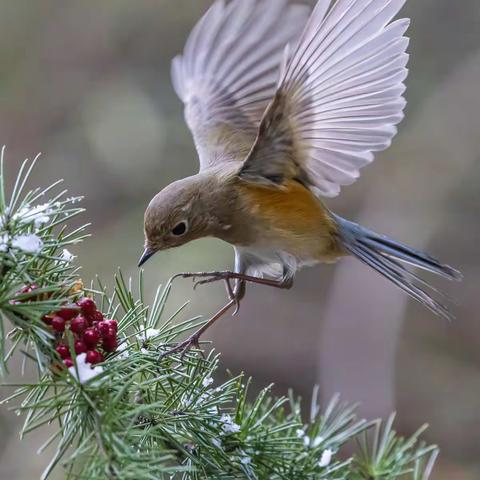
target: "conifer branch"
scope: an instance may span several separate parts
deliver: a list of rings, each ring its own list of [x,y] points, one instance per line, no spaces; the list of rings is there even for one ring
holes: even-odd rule
[[[65,191],[56,194],[58,182],[45,189],[24,190],[36,161],[24,161],[10,194],[5,191],[3,149],[0,164],[0,365],[4,379],[8,379],[8,365],[13,356],[23,356],[25,364],[33,364],[38,371],[35,383],[10,384],[13,393],[1,403],[25,416],[21,436],[48,425],[56,425],[56,431],[38,450],[55,449],[42,477],[46,480],[55,468],[63,467],[67,479],[120,479],[124,480],[177,479],[319,479],[338,480],[397,479],[428,480],[439,450],[434,446],[427,446],[419,440],[423,427],[409,439],[398,437],[392,429],[394,417],[390,417],[385,424],[357,419],[354,407],[343,403],[336,396],[323,410],[317,403],[318,393],[314,391],[310,413],[307,418],[300,401],[291,394],[288,398],[275,398],[266,387],[251,401],[247,400],[251,381],[242,375],[234,376],[222,384],[214,381],[221,357],[212,350],[205,359],[196,352],[189,352],[182,361],[178,355],[161,359],[161,353],[184,334],[204,322],[199,316],[185,320],[182,306],[168,319],[165,315],[165,306],[172,287],[170,283],[158,290],[151,305],[145,303],[142,274],[135,288],[118,272],[112,292],[100,280],[88,289],[81,283],[73,255],[66,249],[87,237],[85,227],[69,230],[69,220],[84,211],[76,205],[79,199],[67,197]],[[344,446],[353,440],[357,442],[357,453],[345,454]]]

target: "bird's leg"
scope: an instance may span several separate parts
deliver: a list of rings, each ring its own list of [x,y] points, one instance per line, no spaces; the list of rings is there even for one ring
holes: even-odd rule
[[[204,280],[196,281],[195,286],[211,283],[218,281],[236,280],[248,283],[251,283],[269,286],[282,289],[290,289],[293,283],[292,279],[286,276],[283,277],[280,281],[252,276],[240,273],[229,271],[220,271],[216,272],[208,272],[186,273],[181,273],[175,276],[172,280],[176,278],[192,278],[196,280],[199,278],[204,278]]]
[[[233,315],[235,316],[238,312],[240,307],[240,300],[245,296],[246,283],[252,283],[269,286],[282,289],[289,289],[293,286],[293,281],[291,277],[285,274],[280,281],[270,279],[266,279],[248,275],[239,272],[225,271],[219,271],[216,272],[181,273],[173,277],[172,281],[176,278],[192,278],[196,282],[194,285],[194,289],[198,286],[223,280],[226,284],[228,294],[230,299],[234,298],[236,302],[236,309]],[[235,280],[235,289],[233,289],[229,280]],[[198,278],[204,278],[204,280],[197,281]]]
[[[227,313],[230,308],[237,304],[237,300],[233,298],[223,307],[204,325],[188,338],[188,339],[161,355],[160,360],[175,353],[181,352],[181,358],[183,358],[188,351],[192,348],[200,349],[200,345],[199,342],[202,335],[226,313]]]
[[[182,357],[192,348],[200,349],[199,341],[201,336],[226,313],[234,306],[236,307],[234,315],[238,312],[241,300],[245,297],[246,283],[253,283],[270,286],[277,288],[287,289],[291,288],[293,281],[286,276],[280,281],[270,280],[229,271],[213,272],[181,273],[176,275],[169,281],[172,282],[177,278],[202,278],[206,279],[196,283],[195,286],[224,280],[229,298],[229,302],[223,307],[203,326],[183,342],[161,355],[161,359],[181,351]],[[231,280],[235,280],[235,288],[232,287]]]
[[[229,295],[230,300],[235,300],[236,307],[234,312],[231,316],[235,316],[238,314],[240,307],[240,301],[244,298],[246,291],[246,283],[241,280],[235,280],[235,284],[233,288],[229,279],[225,280],[227,291],[228,297]]]

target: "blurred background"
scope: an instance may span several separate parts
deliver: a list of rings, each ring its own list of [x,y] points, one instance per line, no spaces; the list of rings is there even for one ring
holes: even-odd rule
[[[371,418],[398,411],[398,430],[408,435],[425,422],[429,422],[428,440],[439,444],[443,452],[433,480],[472,480],[480,478],[480,253],[480,12],[478,0],[410,0],[403,13],[412,18],[407,115],[391,150],[378,155],[375,165],[364,170],[362,178],[328,205],[336,212],[397,239],[426,250],[464,271],[464,284],[438,284],[458,301],[457,320],[451,324],[433,316],[355,260],[345,260],[335,266],[323,266],[301,272],[291,292],[251,286],[238,318],[226,318],[206,335],[223,354],[223,368],[254,376],[256,389],[274,381],[277,394],[285,394],[290,386],[308,401],[313,385],[318,382],[324,402],[338,391],[349,401],[360,402],[360,414]],[[196,172],[198,168],[192,141],[169,78],[170,59],[182,50],[187,34],[211,1],[207,0],[120,0],[112,1],[0,0],[0,143],[6,144],[9,173],[12,177],[22,159],[43,152],[34,180],[40,186],[62,177],[72,194],[86,194],[84,222],[91,222],[92,238],[73,252],[84,267],[83,278],[88,281],[98,273],[108,284],[118,266],[130,275],[137,275],[136,264],[143,245],[142,214],[149,199],[170,181]],[[145,269],[149,294],[175,272],[232,267],[232,248],[212,239],[155,256]],[[19,419],[4,409],[0,410],[0,478],[16,480],[39,478],[49,456],[34,454],[46,431],[19,442]],[[210,285],[193,292],[189,281],[179,281],[168,303],[171,312],[188,298],[192,301],[184,315],[211,314],[224,300],[223,285]]]

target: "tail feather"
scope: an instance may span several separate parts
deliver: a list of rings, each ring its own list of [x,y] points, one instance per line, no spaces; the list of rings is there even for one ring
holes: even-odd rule
[[[454,318],[447,306],[432,296],[428,291],[429,290],[441,297],[448,300],[446,296],[416,274],[404,267],[403,263],[437,274],[450,280],[459,280],[463,278],[460,272],[430,256],[401,243],[395,241],[339,217],[334,217],[339,227],[339,233],[344,247],[349,253],[381,274],[431,311],[440,316],[450,320]]]
[[[460,272],[447,265],[443,265],[436,259],[426,254],[399,242],[390,239],[387,237],[378,235],[376,236],[371,236],[361,240],[365,244],[379,251],[385,255],[391,256],[411,265],[418,267],[422,269],[439,275],[450,280],[460,280],[463,278]]]
[[[447,306],[436,300],[423,289],[414,283],[414,281],[408,279],[406,275],[403,275],[397,265],[392,265],[384,259],[380,259],[372,253],[361,248],[347,248],[350,252],[362,261],[373,268],[387,278],[412,297],[436,314],[448,319],[453,318]]]

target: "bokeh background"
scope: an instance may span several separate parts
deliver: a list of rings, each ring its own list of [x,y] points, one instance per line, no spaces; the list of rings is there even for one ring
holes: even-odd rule
[[[398,411],[398,430],[409,435],[425,421],[431,424],[427,439],[440,445],[443,452],[433,480],[472,480],[480,478],[480,254],[480,6],[477,0],[410,0],[403,12],[412,18],[407,115],[392,149],[379,155],[375,165],[365,170],[361,179],[328,205],[342,215],[432,253],[464,271],[465,283],[441,285],[458,303],[457,320],[450,325],[410,301],[396,289],[353,260],[302,271],[292,292],[280,292],[261,287],[251,288],[238,317],[225,319],[207,335],[223,354],[223,367],[253,375],[257,389],[273,381],[280,395],[290,387],[307,399],[315,382],[320,385],[323,400],[340,391],[345,399],[360,403],[360,413],[370,418]],[[42,185],[61,177],[73,194],[86,194],[84,222],[91,222],[92,238],[74,252],[83,266],[86,281],[98,274],[108,283],[119,266],[129,275],[137,275],[136,262],[143,246],[142,217],[147,200],[170,181],[197,172],[195,150],[169,79],[170,59],[181,50],[189,31],[210,2],[206,0],[118,0],[114,1],[0,0],[0,142],[7,145],[7,165],[12,176],[22,159],[43,151],[34,182]],[[19,442],[19,419],[3,408],[0,412],[0,479],[17,480],[39,478],[48,456],[35,454],[45,431]],[[212,239],[156,256],[146,267],[146,284],[150,292],[175,272],[231,267],[232,248]],[[208,286],[193,293],[190,282],[179,281],[169,302],[171,310],[191,298],[187,316],[212,313],[224,299],[223,286]]]

